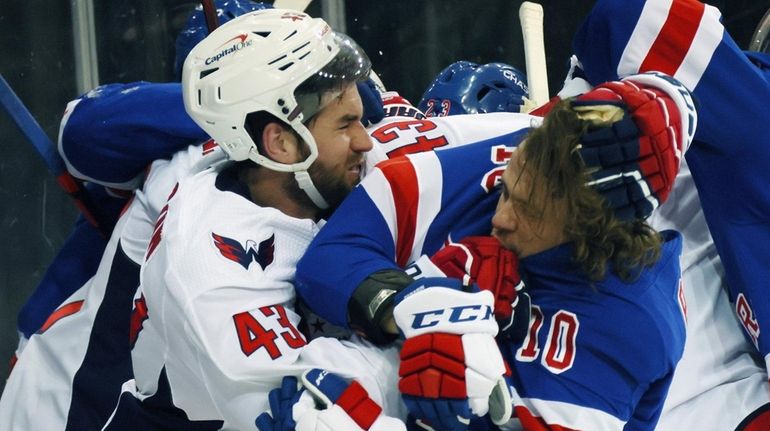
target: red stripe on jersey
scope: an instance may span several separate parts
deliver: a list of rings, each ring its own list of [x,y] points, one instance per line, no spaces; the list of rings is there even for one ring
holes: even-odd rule
[[[514,408],[515,416],[518,418],[522,425],[523,429],[530,431],[578,431],[574,429],[553,424],[548,424],[540,417],[534,416],[530,411],[530,410],[523,406],[515,406]]]
[[[405,267],[411,255],[414,241],[416,224],[419,192],[416,173],[414,167],[409,159],[404,157],[390,160],[383,162],[379,166],[390,185],[392,192],[395,207],[397,224],[396,261],[400,267]]]
[[[695,37],[705,10],[705,4],[692,0],[673,2],[665,22],[660,32],[639,69],[640,72],[653,70],[662,72],[673,76],[681,65]]]
[[[58,321],[63,318],[71,315],[78,312],[82,308],[84,301],[80,300],[63,305],[52,313],[38,331],[37,334],[42,334]]]

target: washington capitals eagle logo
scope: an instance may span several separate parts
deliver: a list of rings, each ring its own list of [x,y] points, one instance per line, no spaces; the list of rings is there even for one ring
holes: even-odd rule
[[[263,270],[273,262],[274,258],[274,234],[265,240],[258,243],[252,240],[247,240],[244,248],[237,240],[222,236],[212,232],[212,237],[217,248],[224,257],[239,264],[248,270],[249,266],[255,260]]]

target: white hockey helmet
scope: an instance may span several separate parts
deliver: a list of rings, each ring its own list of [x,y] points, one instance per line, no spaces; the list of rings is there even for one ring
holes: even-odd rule
[[[307,170],[319,155],[315,140],[305,124],[336,94],[340,93],[347,84],[367,78],[371,64],[361,49],[348,37],[333,31],[325,21],[292,10],[268,9],[246,14],[232,20],[218,28],[192,49],[184,64],[182,80],[185,108],[194,121],[214,139],[233,161],[249,160],[270,169],[285,172],[294,172],[298,184],[319,208],[324,209],[329,206],[311,180]],[[259,147],[250,134],[246,125],[246,118],[250,113],[265,111],[287,124],[303,139],[309,150],[309,155],[305,160],[292,164],[279,163],[261,154]]]

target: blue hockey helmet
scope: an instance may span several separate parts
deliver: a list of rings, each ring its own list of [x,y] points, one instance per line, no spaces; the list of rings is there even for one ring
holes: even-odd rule
[[[186,58],[194,46],[206,37],[209,33],[204,13],[200,4],[199,4],[190,15],[184,27],[177,36],[175,44],[175,49],[176,55],[174,65],[175,76],[178,81],[181,80],[182,70],[183,65]],[[259,3],[248,0],[214,0],[219,26],[234,18],[249,12],[273,7],[268,3]]]
[[[440,72],[425,92],[418,106],[428,117],[462,114],[500,112],[519,112],[524,102],[523,98],[528,97],[528,92],[525,75],[520,71],[512,66],[502,63],[490,63],[482,65],[467,61],[458,61],[450,65]]]

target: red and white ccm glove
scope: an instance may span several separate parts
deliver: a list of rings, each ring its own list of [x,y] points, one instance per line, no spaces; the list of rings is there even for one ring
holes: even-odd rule
[[[395,321],[405,340],[401,352],[399,389],[410,413],[420,421],[429,423],[437,429],[460,430],[466,428],[472,418],[489,414],[492,422],[499,425],[509,421],[512,411],[511,395],[505,379],[506,368],[495,339],[498,330],[493,311],[494,297],[490,291],[468,291],[459,280],[440,277],[430,277],[417,280],[396,296],[393,314]]]

